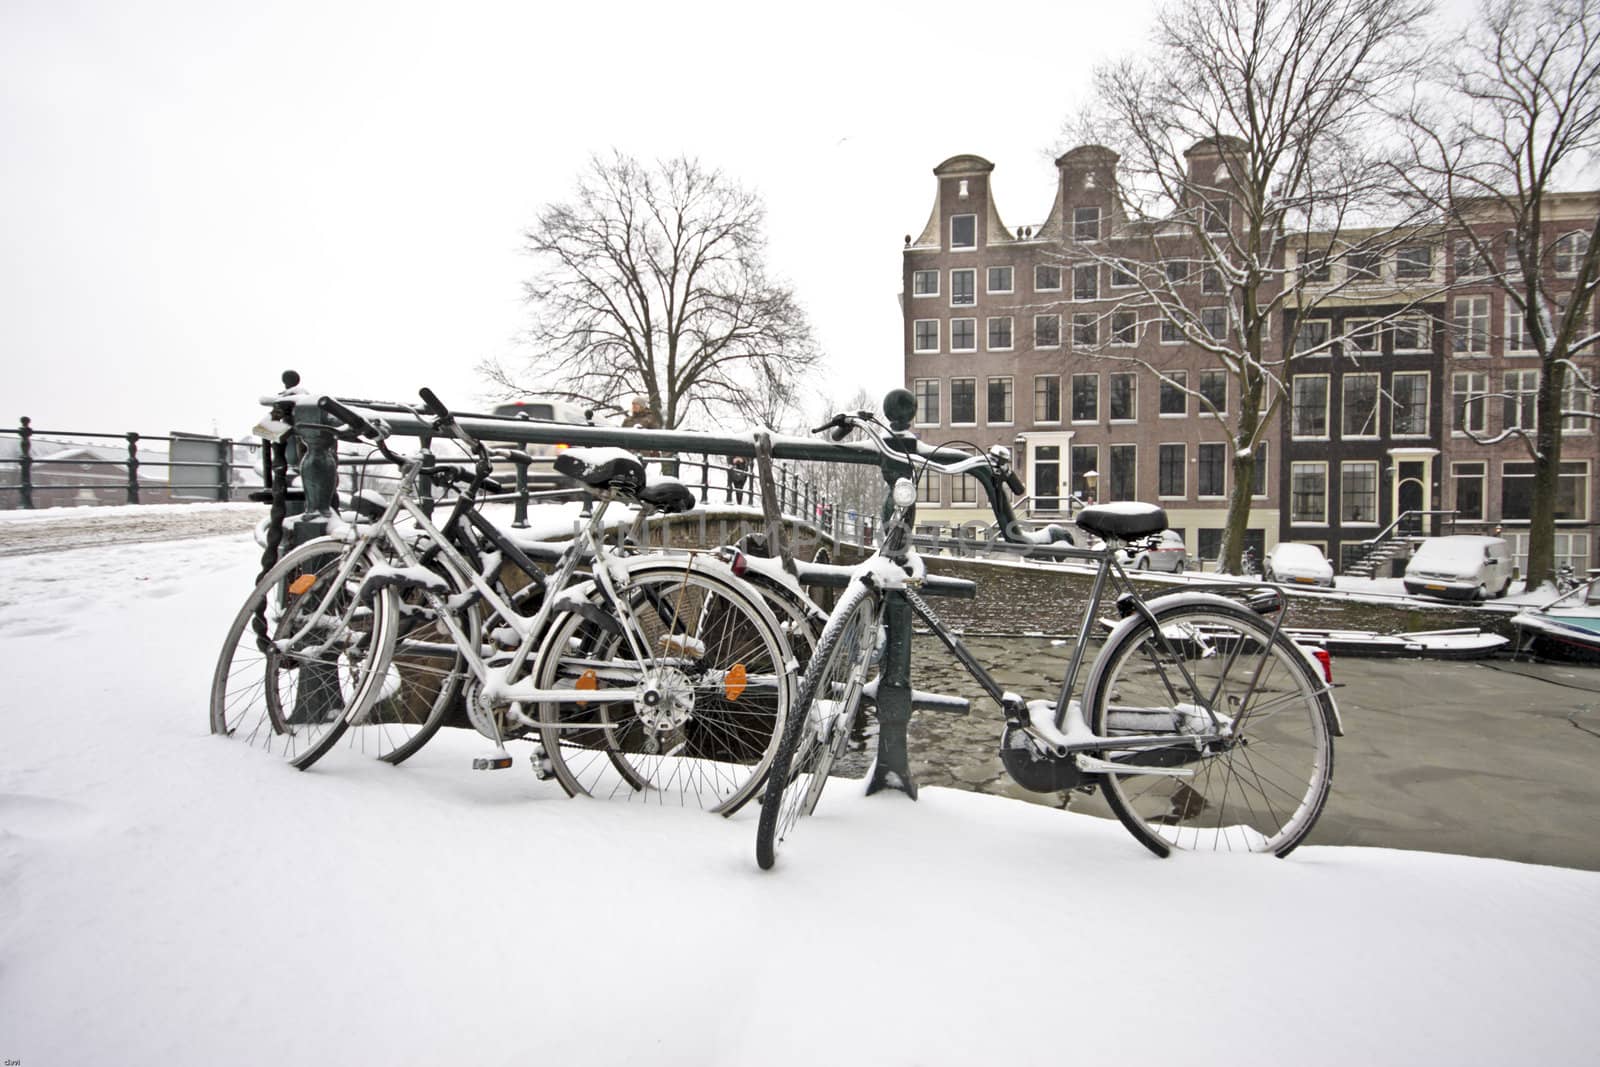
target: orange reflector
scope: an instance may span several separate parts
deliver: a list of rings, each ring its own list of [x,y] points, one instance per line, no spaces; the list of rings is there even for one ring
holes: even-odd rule
[[[297,578],[290,584],[288,588],[291,595],[301,595],[310,590],[317,580],[316,575],[312,574],[303,574]]]
[[[576,689],[592,691],[598,689],[598,680],[596,672],[592,669],[586,669],[574,684]],[[579,708],[587,707],[587,701],[576,701]]]
[[[737,701],[748,685],[748,676],[745,666],[741,663],[735,663],[726,673],[724,679],[724,688],[727,699]]]

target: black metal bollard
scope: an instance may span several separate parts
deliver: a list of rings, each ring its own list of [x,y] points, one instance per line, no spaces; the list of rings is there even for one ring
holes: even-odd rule
[[[127,504],[140,504],[139,493],[138,470],[139,464],[137,443],[140,435],[135,432],[129,432],[125,434],[128,444],[127,477]]]
[[[20,506],[24,509],[32,509],[34,505],[32,493],[33,488],[31,474],[33,462],[31,455],[31,438],[33,434],[30,417],[20,417],[19,443],[20,487]]]
[[[879,723],[878,754],[867,791],[869,795],[885,789],[896,789],[916,799],[917,786],[909,771],[906,735],[912,711],[912,691],[910,675],[912,628],[912,609],[903,594],[891,591],[885,595],[884,617],[886,644],[876,698],[877,715]],[[905,390],[894,390],[885,398],[884,411],[895,434],[907,434],[906,443],[914,448],[915,438],[908,436],[916,401]],[[892,492],[885,501],[886,514],[893,507],[892,487],[907,471],[907,467],[885,457],[880,469]],[[907,531],[912,528],[915,519],[914,510],[906,516]]]

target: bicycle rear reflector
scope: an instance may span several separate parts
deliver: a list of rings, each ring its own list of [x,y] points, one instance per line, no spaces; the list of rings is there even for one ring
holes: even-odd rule
[[[310,590],[317,580],[316,575],[308,573],[300,576],[291,583],[288,588],[291,595],[299,596]]]
[[[743,663],[735,663],[725,674],[723,684],[727,699],[731,701],[737,701],[748,685],[748,677],[746,668]]]

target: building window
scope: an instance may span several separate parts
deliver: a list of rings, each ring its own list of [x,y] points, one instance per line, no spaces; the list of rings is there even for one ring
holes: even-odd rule
[[[1007,317],[992,317],[987,320],[988,342],[988,348],[992,351],[1005,351],[1013,349],[1013,318]]]
[[[1075,445],[1070,448],[1071,472],[1071,487],[1072,491],[1087,500],[1095,500],[1089,489],[1086,475],[1093,471],[1098,477],[1098,447],[1091,445]]]
[[[1296,462],[1291,464],[1291,499],[1290,518],[1292,523],[1326,524],[1327,464],[1322,462]]]
[[[1186,445],[1178,444],[1161,444],[1158,449],[1158,496],[1180,498],[1186,495]]]
[[[1502,238],[1505,249],[1505,270],[1507,275],[1518,278],[1522,273],[1522,258],[1518,243],[1518,232],[1513,229],[1508,229],[1503,232]]]
[[[953,506],[966,506],[975,505],[977,498],[977,484],[976,479],[969,475],[956,475],[950,477],[950,501]]]
[[[1424,280],[1432,276],[1432,246],[1424,244],[1403,245],[1396,249],[1395,268],[1395,276],[1398,281],[1407,281]]]
[[[1427,436],[1429,429],[1430,372],[1405,372],[1393,374],[1391,381],[1391,390],[1393,402],[1391,417],[1391,435],[1398,437]]]
[[[1526,320],[1523,312],[1512,298],[1507,297],[1505,304],[1505,350],[1507,354],[1518,354],[1534,352],[1533,340],[1526,328]]]
[[[1111,319],[1111,344],[1118,346],[1131,346],[1137,343],[1137,316],[1132,312],[1114,312]]]
[[[1574,231],[1563,235],[1555,242],[1553,252],[1553,264],[1555,272],[1562,276],[1571,276],[1576,274],[1589,245],[1589,235],[1580,231]]]
[[[1060,346],[1060,316],[1055,314],[1034,316],[1035,348],[1054,348]]]
[[[913,296],[920,297],[937,296],[939,291],[939,270],[918,270],[913,272]]]
[[[976,419],[975,378],[955,378],[950,381],[950,393],[951,399],[950,422],[951,426],[966,425],[975,425]]]
[[[1381,353],[1381,333],[1379,327],[1373,319],[1346,319],[1343,325],[1343,339],[1344,351],[1346,355],[1376,355]]]
[[[1430,320],[1423,316],[1411,316],[1395,320],[1390,326],[1394,352],[1399,353],[1424,353],[1431,350],[1430,327]]]
[[[1325,375],[1304,375],[1293,378],[1291,433],[1294,438],[1326,439],[1328,435],[1328,394],[1329,378]]]
[[[1034,422],[1039,423],[1059,423],[1061,419],[1060,377],[1054,374],[1034,377]]]
[[[1091,349],[1097,346],[1098,340],[1098,317],[1092,313],[1078,313],[1073,315],[1073,346],[1078,349]]]
[[[1371,438],[1379,436],[1378,408],[1379,374],[1346,374],[1342,380],[1341,437],[1346,438]]]
[[[1487,434],[1487,374],[1480,372],[1458,372],[1453,375],[1452,408],[1454,415],[1454,426],[1457,431],[1470,431],[1476,434]]]
[[[925,472],[917,484],[917,503],[937,506],[941,505],[940,484],[942,480],[939,476]]]
[[[1186,340],[1183,328],[1179,323],[1169,316],[1176,313],[1176,309],[1163,309],[1163,316],[1160,322],[1160,340],[1162,344],[1179,344]]]
[[[1074,422],[1093,422],[1098,420],[1098,374],[1078,374],[1071,377],[1072,399],[1071,417]]]
[[[1137,376],[1133,373],[1113,373],[1108,376],[1108,418],[1113,421],[1133,421],[1137,419]]]
[[[972,318],[959,318],[950,320],[951,338],[950,346],[952,352],[969,352],[976,351],[976,320]]]
[[[1381,275],[1382,252],[1374,250],[1358,250],[1349,252],[1346,258],[1346,275],[1348,280],[1355,282],[1368,282],[1378,280]]]
[[[914,383],[914,392],[917,400],[916,423],[922,426],[938,426],[940,407],[940,382],[936,379],[917,379]]]
[[[1098,283],[1099,269],[1097,264],[1076,265],[1072,270],[1073,288],[1073,299],[1078,301],[1093,300],[1098,298]]]
[[[1227,448],[1226,444],[1199,444],[1197,456],[1197,480],[1196,493],[1198,497],[1222,497],[1225,493],[1226,460]]]
[[[1225,200],[1213,200],[1202,205],[1202,217],[1204,230],[1209,233],[1225,233],[1228,229],[1230,217],[1230,203]]]
[[[1459,279],[1484,277],[1492,273],[1488,259],[1482,255],[1472,240],[1463,238],[1454,242],[1453,255],[1455,275]]]
[[[1107,477],[1101,480],[1106,487],[1106,500],[1111,501],[1130,501],[1137,500],[1136,482],[1136,466],[1137,446],[1131,444],[1109,445],[1109,469]]]
[[[939,349],[939,319],[920,319],[914,321],[914,352],[921,353],[937,353]]]
[[[1342,522],[1350,523],[1375,524],[1378,518],[1377,501],[1378,464],[1374,462],[1346,462],[1341,466],[1340,517]]]
[[[1253,475],[1252,494],[1258,497],[1266,496],[1268,482],[1267,475],[1268,453],[1268,446],[1264,441],[1256,449]]]
[[[1079,207],[1074,210],[1073,230],[1075,240],[1081,242],[1090,242],[1100,240],[1100,209],[1096,207]]]
[[[1535,418],[1538,383],[1538,370],[1504,371],[1503,384],[1503,429],[1508,430],[1516,428],[1532,431],[1535,427]]]
[[[1228,332],[1228,312],[1226,308],[1220,307],[1201,308],[1200,315],[1202,329],[1211,338],[1217,340],[1225,340]]]
[[[1137,265],[1127,261],[1117,260],[1110,263],[1110,284],[1112,288],[1131,288],[1138,284]]]
[[[1570,414],[1563,415],[1560,427],[1564,433],[1589,433],[1591,420],[1586,414],[1590,411],[1590,390],[1583,379],[1588,379],[1592,381],[1595,373],[1593,368],[1581,368],[1570,366],[1565,369],[1561,402],[1561,410]]]
[[[1487,352],[1489,333],[1489,297],[1485,296],[1456,297],[1453,303],[1452,328],[1452,350],[1458,354],[1483,354]]]
[[[1187,389],[1187,372],[1182,370],[1165,371],[1159,385],[1159,414],[1163,416],[1186,416],[1188,396]]]
[[[1330,322],[1325,319],[1308,319],[1300,322],[1297,327],[1295,338],[1295,353],[1302,355],[1312,353],[1323,355],[1329,354],[1328,342],[1330,335]]]
[[[1060,291],[1062,287],[1061,280],[1061,270],[1058,266],[1048,265],[1037,265],[1034,271],[1034,291]]]
[[[988,293],[1013,293],[1014,281],[1014,274],[1012,266],[992,266],[987,268],[986,289]]]
[[[1202,271],[1201,288],[1202,293],[1206,295],[1220,295],[1226,291],[1223,276],[1219,268],[1207,267]]]
[[[951,306],[970,306],[975,304],[975,269],[951,269],[951,287],[950,302]]]
[[[1298,262],[1299,276],[1302,284],[1318,284],[1330,282],[1331,272],[1327,252],[1322,250],[1309,250],[1301,253]]]
[[[1013,421],[1013,379],[1009,377],[991,378],[987,380],[987,407],[986,420],[989,425],[1010,425]]]
[[[1186,283],[1189,279],[1193,264],[1187,259],[1169,259],[1162,262],[1162,270],[1164,279],[1169,286],[1175,286]]]
[[[1451,465],[1454,506],[1457,519],[1472,520],[1482,520],[1486,517],[1484,512],[1486,476],[1486,464],[1482,462],[1456,462]]]
[[[951,216],[950,229],[951,234],[950,249],[972,249],[976,247],[976,215],[967,214]]]
[[[1228,409],[1228,372],[1220,369],[1200,370],[1198,385],[1199,394],[1218,414],[1225,413]]]
[[[1558,520],[1581,520],[1588,518],[1588,463],[1584,461],[1563,461],[1558,475],[1554,517]],[[1507,462],[1502,464],[1501,487],[1502,494],[1501,517],[1507,520],[1525,520],[1530,518],[1535,465],[1531,462]]]

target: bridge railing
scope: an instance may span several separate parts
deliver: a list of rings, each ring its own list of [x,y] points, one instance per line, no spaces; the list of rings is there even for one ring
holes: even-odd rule
[[[96,432],[35,429],[29,417],[22,417],[17,428],[0,428],[0,509],[33,509],[38,507],[239,500],[262,481],[255,464],[258,442],[207,435],[178,433],[155,435],[132,432]]]

